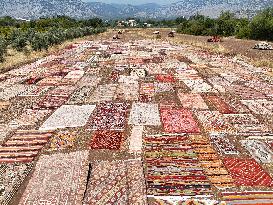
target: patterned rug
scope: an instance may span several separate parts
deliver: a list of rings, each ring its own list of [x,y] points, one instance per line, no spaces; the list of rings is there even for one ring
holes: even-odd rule
[[[265,99],[265,95],[259,92],[254,89],[245,86],[239,85],[232,85],[228,87],[227,86],[228,91],[232,94],[236,96],[238,96],[242,99],[246,100],[261,99]]]
[[[37,104],[32,107],[35,109],[39,109],[43,108],[48,109],[54,109],[59,107],[65,103],[68,99],[67,97],[53,96],[46,96],[40,100]]]
[[[130,101],[138,100],[139,94],[139,85],[137,81],[133,83],[120,83],[117,89],[115,98],[119,100],[123,100]]]
[[[158,135],[154,136],[145,136],[144,140],[145,160],[145,167],[147,190],[147,195],[164,196],[190,196],[201,195],[210,196],[212,195],[211,186],[206,176],[197,159],[197,155],[194,151],[190,141],[187,136],[175,135]]]
[[[12,198],[17,191],[24,180],[31,170],[34,164],[30,163],[23,164],[19,163],[16,163],[12,164],[1,164],[0,167],[0,204],[3,205],[9,205]]]
[[[217,133],[221,132],[233,134],[235,131],[231,124],[228,123],[224,118],[222,114],[218,111],[196,111],[195,114],[199,121],[202,125],[206,132],[210,134],[211,133]]]
[[[92,137],[92,139],[89,145],[91,149],[104,149],[115,150],[119,150],[124,140],[124,136],[122,132],[112,131],[95,131]]]
[[[75,148],[76,143],[79,138],[76,132],[62,131],[60,131],[52,136],[49,146],[47,150],[49,151],[66,150]]]
[[[253,140],[247,139],[249,140],[242,140],[240,141],[243,147],[248,150],[253,157],[257,161],[261,163],[272,163],[273,161],[273,152],[266,144],[261,141],[257,140]]]
[[[114,103],[110,102],[108,103],[102,103],[98,104],[96,109],[94,113],[91,117],[89,121],[87,127],[93,130],[123,130],[125,129],[126,121],[126,116],[128,107],[128,103]]]
[[[59,76],[56,76],[52,77],[48,77],[44,78],[38,82],[36,84],[40,86],[56,86],[60,85],[63,77]]]
[[[236,113],[236,110],[232,107],[228,105],[225,101],[218,96],[214,95],[209,95],[205,96],[205,99],[213,105],[220,113],[227,114],[232,114]]]
[[[248,191],[238,192],[234,192],[230,191],[232,192],[221,192],[222,198],[226,203],[233,205],[244,205],[249,204],[262,205],[271,205],[273,200],[273,192],[271,191]]]
[[[44,132],[33,130],[28,131],[18,131],[10,138],[4,143],[0,146],[0,163],[26,162],[30,162],[34,160],[34,159],[38,154],[41,149],[47,144],[49,140],[52,135],[52,133],[48,132]]]
[[[145,182],[144,178],[143,173],[142,163],[140,159],[131,159],[133,160],[119,161],[98,161],[91,164],[92,168],[91,175],[88,182],[87,188],[83,202],[83,205],[122,204],[132,204],[146,205],[145,186]]]
[[[89,97],[90,97],[92,92],[95,89],[92,87],[84,86],[82,87],[81,87],[73,93],[71,97],[70,98],[67,103],[70,104],[84,104]]]
[[[201,96],[202,95],[196,94],[190,94],[184,93],[180,90],[178,93],[178,96],[180,101],[182,105],[182,107],[190,109],[208,109],[208,107]]]
[[[26,109],[20,117],[11,121],[9,124],[11,124],[17,128],[18,128],[22,126],[33,126],[37,124],[38,122],[42,120],[52,112],[52,110],[40,110]]]
[[[234,181],[230,175],[229,174],[222,161],[218,156],[212,145],[211,146],[210,141],[207,137],[200,135],[192,135],[191,134],[190,139],[192,143],[192,146],[197,154],[200,163],[208,177],[209,181],[210,180],[211,184],[220,189],[234,186]]]
[[[142,140],[144,128],[144,126],[133,126],[130,137],[129,138],[129,152],[132,153],[141,153],[142,151]]]
[[[232,178],[235,180],[235,184],[238,186],[257,186],[272,187],[273,185],[273,181],[269,174],[253,159],[233,158],[229,157],[231,158],[224,158],[224,163],[226,167],[231,174]]]
[[[20,94],[18,95],[24,97],[36,96],[36,97],[44,95],[51,87],[49,86],[30,86],[29,89],[28,89]]]
[[[241,100],[241,103],[247,106],[249,110],[251,110],[253,113],[263,115],[267,115],[272,114],[272,111],[271,111],[264,106],[263,107],[263,102],[266,103],[266,101],[260,100],[262,101],[258,100]]]
[[[170,83],[174,83],[176,81],[173,75],[167,74],[163,75],[165,74],[158,74],[160,75],[156,75],[156,80],[160,82]]]
[[[130,114],[129,120],[129,124],[138,125],[146,125],[157,126],[161,125],[159,113],[158,106],[157,104],[141,103],[133,103],[132,108]]]
[[[155,94],[155,88],[154,83],[141,83],[140,88],[140,94],[144,94],[152,96],[156,95]]]
[[[229,139],[227,134],[220,133],[216,133],[214,134],[210,134],[210,138],[213,143],[217,148],[218,150],[221,154],[230,155],[234,155],[239,154],[239,152],[236,148],[233,142]]]
[[[115,95],[117,88],[118,85],[116,84],[106,84],[104,85],[99,85],[95,91],[94,91],[92,96],[86,101],[91,102],[99,102],[108,101],[112,101],[115,96]]]
[[[34,173],[27,186],[20,201],[19,205],[36,204],[48,203],[51,204],[64,204],[77,205],[82,203],[83,195],[84,197],[86,178],[87,180],[88,168],[88,151],[76,151],[78,152],[65,153],[61,153],[50,155],[44,155],[40,157],[36,165]]]
[[[174,90],[173,87],[171,83],[159,83],[155,82],[154,84],[155,90],[156,93],[171,92],[175,91]]]
[[[194,119],[192,115],[191,111],[181,108],[182,109],[161,108],[160,110],[162,122],[164,127],[164,131],[170,133],[199,133],[200,131],[198,125]]]
[[[51,90],[48,92],[47,93],[48,96],[54,96],[63,97],[67,97],[67,98],[74,92],[75,88],[76,87],[70,86],[59,86],[57,87],[52,90]]]
[[[52,130],[60,128],[73,127],[81,127],[85,125],[96,106],[94,105],[63,105],[54,112],[43,124],[40,128],[40,130]]]

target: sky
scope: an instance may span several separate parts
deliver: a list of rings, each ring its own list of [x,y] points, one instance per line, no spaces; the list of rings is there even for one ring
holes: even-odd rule
[[[162,5],[176,2],[179,0],[166,0],[168,1],[164,0],[132,0],[134,1],[126,0],[85,0],[83,1],[96,2],[113,3],[128,4],[137,5],[147,3],[151,3],[164,4]]]

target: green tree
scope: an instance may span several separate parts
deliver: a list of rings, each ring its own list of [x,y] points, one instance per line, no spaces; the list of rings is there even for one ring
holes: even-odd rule
[[[3,62],[4,60],[4,56],[6,53],[7,48],[7,44],[6,40],[2,37],[0,37],[0,62]]]

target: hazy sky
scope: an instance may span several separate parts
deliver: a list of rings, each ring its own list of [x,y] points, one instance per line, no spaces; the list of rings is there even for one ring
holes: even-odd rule
[[[134,1],[126,0],[85,0],[83,1],[96,2],[113,3],[120,3],[131,4],[136,5],[146,3],[152,3],[163,4],[167,4],[179,1],[180,0],[166,0],[168,1],[164,0],[132,0]]]

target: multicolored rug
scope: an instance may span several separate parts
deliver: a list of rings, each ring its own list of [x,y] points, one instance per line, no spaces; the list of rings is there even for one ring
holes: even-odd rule
[[[91,164],[92,168],[91,175],[87,184],[87,188],[83,202],[83,205],[121,204],[132,204],[146,205],[145,181],[144,179],[143,172],[142,163],[140,159],[131,159],[133,160],[117,161],[97,161]]]
[[[37,104],[32,107],[35,109],[42,109],[40,108],[49,109],[54,109],[61,106],[62,105],[68,100],[68,97],[52,96],[48,96],[46,95],[45,97],[40,100]]]
[[[4,143],[0,146],[0,163],[26,162],[30,162],[34,160],[34,159],[38,154],[41,149],[47,144],[52,134],[51,132],[43,132],[35,130],[29,130],[27,131],[18,131],[10,138]]]
[[[273,181],[269,174],[253,159],[249,158],[248,159],[238,158],[234,158],[230,157],[228,158],[224,158],[224,163],[226,167],[231,174],[232,178],[235,180],[235,184],[238,186],[257,186],[272,187],[273,185]]]
[[[53,135],[48,148],[47,150],[50,151],[55,151],[66,150],[75,148],[76,143],[79,138],[76,132],[62,131],[59,132]]]
[[[143,136],[144,126],[133,126],[130,137],[129,138],[129,152],[132,153],[141,153],[142,151],[142,140]]]
[[[212,142],[217,148],[221,154],[230,155],[235,155],[239,154],[239,152],[236,148],[233,142],[229,139],[227,134],[221,133],[214,133],[216,134],[211,134],[209,135]]]
[[[227,104],[225,101],[218,96],[214,95],[208,95],[204,97],[206,98],[205,99],[213,105],[220,113],[227,114],[232,114],[237,113],[235,109]]]
[[[23,126],[33,126],[37,124],[38,122],[42,120],[52,112],[52,110],[40,110],[26,109],[20,117],[11,121],[10,124],[17,127],[17,128]]]
[[[194,119],[191,111],[183,108],[177,109],[165,108],[161,108],[160,110],[162,122],[164,127],[164,131],[170,133],[200,133],[200,130],[197,123]]]
[[[122,144],[124,140],[124,136],[122,132],[112,131],[95,131],[92,137],[92,139],[89,145],[91,149],[103,149],[118,150],[120,149]]]
[[[191,144],[191,142],[187,136],[179,135],[157,135],[153,136],[145,136],[144,141],[144,156],[147,191],[148,196],[152,195],[159,196],[193,196],[198,195],[211,196],[212,194],[211,186],[208,179],[198,161],[197,156]]]
[[[196,111],[195,114],[199,121],[202,125],[206,132],[210,134],[211,133],[228,133],[232,134],[235,133],[235,130],[232,125],[227,122],[224,118],[222,114],[218,111]]]
[[[93,130],[123,130],[125,129],[126,121],[126,117],[127,113],[128,105],[127,103],[121,103],[105,102],[107,103],[102,103],[98,104],[96,109],[94,113],[90,118],[89,123],[88,121],[87,127]]]
[[[65,153],[61,153],[50,155],[42,155],[39,159],[35,167],[35,171],[26,188],[20,201],[19,205],[38,204],[48,203],[51,204],[64,204],[77,205],[82,203],[82,201],[86,187],[85,186],[88,173],[88,151],[76,151],[78,152]]]
[[[197,154],[200,163],[208,177],[209,181],[210,180],[211,184],[220,189],[224,188],[233,187],[234,185],[234,181],[230,175],[229,174],[222,161],[217,154],[210,142],[209,138],[206,137],[201,135],[192,135],[191,134],[190,139],[192,143],[192,146]]]
[[[273,152],[264,142],[257,140],[252,140],[248,139],[246,140],[242,140],[240,141],[243,147],[248,150],[253,157],[257,161],[261,163],[272,163],[273,161]]]
[[[31,163],[27,163],[23,164],[19,163],[15,163],[11,164],[1,164],[0,167],[0,204],[3,205],[9,205],[12,198],[15,194],[31,170],[33,166],[33,164]]]
[[[158,106],[157,104],[141,103],[136,103],[134,102],[131,110],[128,124],[139,125],[146,125],[157,126],[161,125],[159,113]]]
[[[196,94],[192,94],[184,93],[180,90],[178,93],[178,96],[180,101],[182,105],[182,107],[190,109],[208,109],[208,107],[201,96],[202,95]]]

